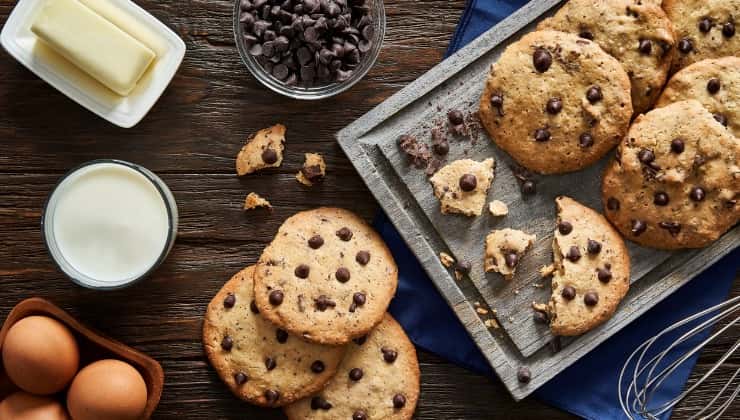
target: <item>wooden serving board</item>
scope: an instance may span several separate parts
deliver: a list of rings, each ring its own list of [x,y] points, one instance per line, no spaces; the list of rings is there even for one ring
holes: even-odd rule
[[[702,250],[667,252],[644,248],[628,242],[632,266],[631,290],[612,319],[603,325],[577,338],[555,339],[547,327],[533,322],[532,302],[547,303],[550,293],[550,282],[540,277],[539,268],[552,262],[551,242],[556,219],[554,199],[559,195],[567,195],[597,210],[601,210],[599,191],[603,167],[611,156],[584,170],[572,174],[537,177],[537,194],[523,198],[513,172],[514,162],[491,142],[483,130],[467,139],[450,137],[450,151],[447,162],[462,158],[482,159],[493,156],[496,161],[495,178],[487,199],[500,199],[509,205],[509,216],[495,219],[486,213],[478,218],[442,214],[425,172],[409,165],[406,156],[398,149],[397,138],[408,133],[429,144],[431,128],[442,125],[449,110],[456,109],[467,115],[475,114],[487,72],[506,46],[534,28],[538,21],[554,12],[561,0],[534,0],[355,122],[338,133],[338,141],[376,198],[515,399],[523,398],[677,289],[740,243],[740,227],[736,227],[711,246]],[[535,246],[523,259],[513,280],[507,281],[497,274],[485,274],[483,267],[484,239],[491,229],[506,227],[520,229],[537,235]],[[470,275],[459,281],[440,263],[440,250],[473,263]],[[479,306],[494,310],[501,329],[488,329],[484,323],[492,314],[480,315],[476,310]],[[528,366],[532,373],[532,381],[525,386],[517,382],[516,373],[520,366]]]

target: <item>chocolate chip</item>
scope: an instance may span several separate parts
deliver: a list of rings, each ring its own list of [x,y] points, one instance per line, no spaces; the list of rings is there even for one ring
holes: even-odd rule
[[[594,36],[592,32],[585,30],[584,30],[579,33],[579,37],[590,40],[594,40]]]
[[[642,39],[644,40],[640,40],[639,45],[639,50],[641,54],[647,55],[651,53],[652,49],[652,42],[649,40]]]
[[[735,26],[733,22],[728,22],[723,25],[722,29],[722,33],[725,37],[729,38],[734,36],[735,34]]]
[[[268,148],[263,151],[261,156],[264,163],[268,164],[269,165],[274,164],[277,162],[278,158],[277,154],[273,149],[269,148]]]
[[[365,335],[360,337],[359,337],[352,340],[355,344],[359,345],[363,345],[366,341],[367,339],[367,335]]]
[[[300,264],[295,268],[294,272],[295,276],[301,278],[301,279],[305,279],[309,276],[310,270],[309,266],[305,264]]]
[[[540,129],[536,129],[534,133],[534,137],[535,141],[540,142],[545,142],[550,140],[551,136],[551,135],[548,129],[544,128],[538,128]]]
[[[234,342],[232,338],[228,335],[223,337],[221,344],[222,349],[226,351],[230,351],[233,347]]]
[[[238,372],[233,375],[235,383],[238,385],[242,385],[248,381],[248,378],[246,374],[242,372]]]
[[[319,360],[316,360],[312,363],[310,368],[312,372],[317,373],[322,373],[325,369],[325,365],[323,361]]]
[[[358,368],[354,368],[349,371],[349,378],[353,381],[358,381],[363,377],[363,373],[362,369]]]
[[[236,298],[234,294],[230,293],[224,298],[223,305],[226,308],[232,308],[234,307],[236,302]]]
[[[470,271],[472,267],[469,261],[458,261],[455,266],[455,270],[456,270],[463,274],[468,274]]]
[[[598,303],[599,299],[598,295],[596,292],[590,291],[592,292],[587,292],[584,296],[584,303],[588,306],[594,306]]]
[[[499,94],[494,94],[493,96],[492,94],[490,101],[492,106],[497,109],[501,110],[503,106],[503,95]]]
[[[353,413],[352,418],[352,420],[367,420],[367,414],[362,410],[357,410]]]
[[[579,146],[582,148],[586,148],[591,147],[594,143],[594,141],[593,136],[589,133],[582,133],[579,138]]]
[[[543,324],[548,324],[549,322],[549,316],[546,312],[538,310],[534,310],[533,317],[533,318],[536,323]]]
[[[589,239],[588,238],[587,245],[587,249],[588,253],[593,255],[598,254],[601,252],[602,247],[601,243],[595,240]]]
[[[259,314],[259,310],[254,299],[250,303],[250,310],[255,314]]]
[[[573,228],[572,224],[570,222],[566,221],[562,221],[558,223],[558,231],[563,235],[567,235],[572,232]]]
[[[699,21],[698,27],[701,32],[706,33],[710,31],[712,26],[712,21],[708,18],[704,18]]]
[[[279,391],[269,389],[264,391],[264,396],[267,401],[269,404],[273,404],[279,399],[280,395]]]
[[[549,51],[544,48],[537,48],[533,54],[533,64],[535,68],[538,72],[542,73],[548,70],[552,63],[552,57]]]
[[[576,296],[576,291],[574,287],[570,286],[565,286],[562,291],[561,294],[562,297],[567,300],[571,300],[575,298]]]
[[[678,48],[681,53],[687,54],[693,50],[693,45],[690,39],[686,38],[682,38],[678,43]]]
[[[384,361],[389,364],[394,363],[397,358],[398,354],[396,350],[386,347],[382,347],[381,350],[383,357]]]
[[[512,268],[516,267],[518,263],[518,257],[517,253],[513,251],[509,251],[504,254],[505,262],[507,267]]]
[[[639,220],[632,220],[631,232],[634,236],[638,236],[645,232],[647,228],[647,224],[643,221]]]
[[[620,204],[619,200],[613,197],[609,197],[607,200],[607,209],[611,210],[612,211],[616,211],[620,209]]]
[[[363,266],[368,264],[370,260],[370,253],[367,251],[361,250],[363,251],[359,251],[356,255],[356,262]]]
[[[717,78],[711,78],[707,83],[706,90],[711,94],[715,94],[719,91],[721,87],[721,83],[719,79]]]
[[[722,125],[726,127],[728,126],[728,121],[726,117],[722,114],[717,113],[713,115],[714,119]]]
[[[269,302],[274,306],[276,306],[281,305],[284,299],[284,295],[282,291],[280,290],[274,290],[270,292],[269,297]]]
[[[531,195],[536,193],[536,185],[534,181],[532,180],[525,180],[521,185],[521,192],[526,195]]]
[[[448,154],[449,152],[449,144],[446,140],[438,142],[434,142],[432,146],[432,150],[438,155],[443,156]]]
[[[612,279],[612,275],[611,271],[607,268],[598,268],[597,271],[597,279],[603,283],[607,283]]]
[[[336,270],[335,276],[338,281],[342,283],[346,283],[350,278],[350,273],[348,269],[344,267],[341,267]]]
[[[664,206],[668,204],[669,202],[669,196],[664,192],[656,192],[654,195],[654,204],[660,206]]]
[[[313,235],[308,241],[308,245],[313,249],[317,249],[321,247],[324,243],[324,242],[323,238],[319,235]]]
[[[637,156],[640,162],[647,164],[653,162],[655,159],[655,154],[651,150],[642,148],[638,153]]]
[[[317,309],[322,312],[329,308],[329,307],[334,308],[337,304],[325,295],[320,295],[318,298],[314,299],[315,304]]]
[[[343,227],[337,231],[336,234],[342,241],[349,241],[353,237],[353,233],[350,229],[346,227]]]
[[[318,396],[314,396],[316,397],[312,397],[310,405],[312,410],[316,410],[321,409],[326,411],[327,410],[332,409],[333,405],[323,398]]]
[[[474,175],[470,174],[465,174],[460,177],[459,182],[459,186],[462,191],[469,192],[474,190],[477,186],[477,179]]]
[[[523,366],[518,369],[517,374],[517,379],[520,383],[525,384],[529,383],[531,380],[531,372],[529,368]]]
[[[595,85],[590,87],[589,88],[586,93],[586,96],[588,100],[591,104],[597,103],[603,99],[603,95],[600,87]]]
[[[679,223],[675,222],[659,222],[659,227],[668,231],[671,235],[675,237],[676,236],[680,233],[681,229],[681,225]]]
[[[451,124],[456,126],[464,123],[464,117],[461,111],[457,110],[451,110],[447,115],[448,119]]]
[[[405,396],[399,393],[399,394],[394,395],[392,400],[394,408],[399,409],[404,407],[406,403],[406,399]]]
[[[366,296],[365,294],[360,292],[356,292],[353,296],[353,303],[354,303],[358,306],[363,306],[366,302]]]
[[[703,201],[706,195],[704,189],[700,187],[696,186],[695,186],[691,188],[689,195],[692,201],[699,202]]]
[[[550,114],[555,115],[561,112],[563,106],[562,101],[560,98],[553,98],[549,99],[546,105],[546,111]]]
[[[568,251],[566,255],[566,257],[569,261],[573,262],[577,262],[581,257],[581,253],[578,247],[576,246],[571,246]]]
[[[681,138],[676,138],[671,141],[671,151],[674,153],[679,154],[683,152],[685,148],[684,142]]]
[[[265,366],[268,371],[270,371],[276,368],[277,364],[275,359],[271,357],[267,357],[265,360]]]
[[[288,334],[285,330],[278,328],[276,331],[276,338],[278,342],[282,344],[283,343],[287,342],[288,338]]]

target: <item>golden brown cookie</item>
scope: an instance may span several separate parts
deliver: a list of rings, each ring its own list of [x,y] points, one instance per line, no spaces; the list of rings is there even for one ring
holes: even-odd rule
[[[236,160],[236,171],[239,176],[245,175],[269,167],[278,167],[282,164],[286,127],[280,123],[273,126],[260,130],[248,138],[247,142],[242,148],[238,154]]]
[[[481,216],[486,200],[487,194],[494,177],[494,158],[489,158],[480,162],[469,159],[457,160],[439,169],[430,179],[435,196],[440,200],[440,209],[443,214],[459,213],[468,216]]]
[[[238,398],[262,406],[283,406],[320,390],[335,374],[345,352],[345,347],[327,346],[307,342],[275,326],[260,316],[254,301],[253,280],[254,266],[250,266],[236,274],[227,282],[210,303],[207,310],[203,327],[203,341],[207,357],[221,379]]]
[[[401,420],[412,418],[420,394],[420,373],[415,348],[399,325],[391,316],[386,314],[384,319],[368,336],[349,344],[349,349],[336,374],[323,391],[312,397],[301,400],[284,408],[287,417],[292,420],[317,419],[344,419],[365,420],[378,419]]]
[[[298,213],[285,221],[272,242],[262,253],[255,272],[255,288],[256,304],[263,316],[283,329],[312,341],[324,344],[339,345],[366,334],[381,321],[396,290],[398,277],[396,264],[390,252],[378,234],[358,216],[349,211],[336,208],[319,208]]]

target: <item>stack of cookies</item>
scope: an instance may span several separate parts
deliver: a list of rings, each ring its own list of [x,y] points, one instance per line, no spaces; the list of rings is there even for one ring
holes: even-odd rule
[[[396,321],[386,312],[397,286],[397,267],[387,247],[375,231],[352,212],[335,208],[319,208],[299,213],[287,219],[255,265],[245,268],[229,280],[208,306],[203,329],[203,340],[208,359],[221,378],[238,398],[259,406],[282,407],[290,419],[326,418],[367,419],[411,419],[419,396],[419,368],[414,347]]]

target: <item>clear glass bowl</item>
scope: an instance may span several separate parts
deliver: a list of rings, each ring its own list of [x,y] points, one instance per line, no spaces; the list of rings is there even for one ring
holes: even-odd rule
[[[264,85],[275,92],[291,98],[305,100],[318,100],[328,98],[345,91],[361,80],[375,63],[381,49],[385,34],[386,20],[384,5],[382,0],[367,0],[366,3],[370,8],[374,28],[373,43],[371,49],[365,55],[358,66],[349,78],[341,82],[332,82],[322,85],[317,85],[310,87],[290,86],[268,73],[254,57],[250,55],[243,39],[243,29],[240,23],[240,0],[235,0],[233,16],[234,20],[233,27],[236,45],[242,60],[253,76]]]

